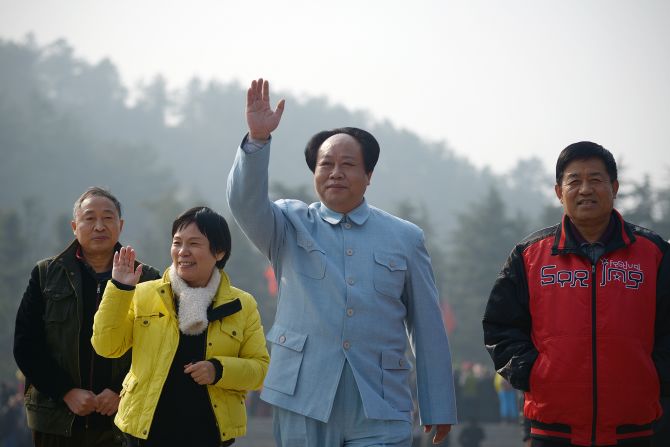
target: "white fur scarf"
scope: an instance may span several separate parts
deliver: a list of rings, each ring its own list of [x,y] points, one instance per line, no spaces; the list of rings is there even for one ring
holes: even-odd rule
[[[179,299],[179,305],[178,318],[180,331],[187,335],[197,335],[202,333],[208,327],[207,309],[213,300],[218,288],[221,277],[219,270],[215,268],[208,283],[205,287],[194,288],[189,286],[177,273],[174,264],[169,269],[172,291]]]

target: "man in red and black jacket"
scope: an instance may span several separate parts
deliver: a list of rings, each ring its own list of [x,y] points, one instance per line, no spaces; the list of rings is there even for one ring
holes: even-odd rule
[[[557,161],[555,191],[564,208],[562,223],[533,233],[514,248],[498,277],[489,298],[483,321],[485,343],[498,372],[516,388],[525,391],[524,415],[531,421],[532,447],[570,446],[651,446],[652,422],[661,417],[660,396],[670,393],[670,245],[655,233],[625,221],[613,207],[618,188],[616,161],[609,151],[592,142],[579,142],[564,148]]]

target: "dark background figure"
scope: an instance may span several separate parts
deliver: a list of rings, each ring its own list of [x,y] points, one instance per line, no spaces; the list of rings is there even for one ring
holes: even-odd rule
[[[25,423],[25,413],[23,403],[23,388],[22,383],[18,382],[14,385],[4,381],[1,386],[2,388],[0,399],[0,446],[5,447],[29,447],[32,443],[32,435]]]
[[[458,441],[461,447],[480,447],[482,442],[485,438],[485,434],[484,430],[480,425],[476,418],[471,418],[467,423],[461,430],[458,437]]]

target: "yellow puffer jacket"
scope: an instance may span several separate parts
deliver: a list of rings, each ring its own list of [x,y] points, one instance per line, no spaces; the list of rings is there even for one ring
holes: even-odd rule
[[[133,347],[131,368],[124,381],[119,408],[114,420],[121,431],[141,439],[147,439],[156,407],[179,342],[178,324],[168,270],[161,279],[138,284],[135,290],[127,291],[121,290],[110,283],[106,288],[102,301],[94,319],[92,344],[98,354],[105,357],[119,357]],[[207,334],[206,359],[215,358],[223,364],[223,376],[216,384],[206,386],[208,391],[222,441],[244,435],[246,431],[246,414],[245,403],[246,391],[260,388],[267,371],[269,360],[264,334],[255,300],[250,294],[231,286],[227,274],[221,270],[221,281],[215,297],[214,308],[239,298],[243,307],[239,312],[210,323]]]

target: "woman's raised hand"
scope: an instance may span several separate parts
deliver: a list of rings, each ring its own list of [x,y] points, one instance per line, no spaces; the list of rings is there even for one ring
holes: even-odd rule
[[[112,274],[112,279],[120,283],[130,286],[134,286],[139,282],[142,271],[142,266],[140,263],[136,268],[134,267],[136,256],[135,251],[130,245],[122,248],[114,254]]]

